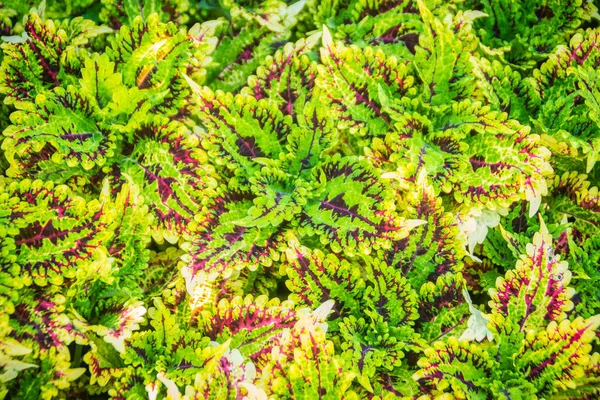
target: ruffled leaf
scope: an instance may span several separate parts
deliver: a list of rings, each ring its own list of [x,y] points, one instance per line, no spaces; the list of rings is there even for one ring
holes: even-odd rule
[[[545,321],[561,321],[566,317],[566,313],[574,306],[570,299],[575,291],[568,287],[571,277],[567,262],[562,262],[554,255],[552,239],[546,228],[542,223],[540,232],[536,233],[531,244],[527,244],[526,253],[520,257],[515,268],[507,272],[505,277],[498,280],[496,285],[497,289],[490,290],[491,301],[490,305],[493,311],[517,322],[523,330],[527,326],[540,326]]]
[[[270,352],[277,338],[283,335],[285,331],[293,327],[299,319],[291,301],[281,302],[277,299],[268,300],[266,296],[255,297],[249,296],[244,298],[236,297],[230,301],[224,299],[219,302],[214,313],[208,312],[201,316],[198,323],[198,329],[213,340],[222,343],[228,340],[232,349],[238,349],[244,357],[254,360],[259,357]]]
[[[550,395],[558,388],[573,386],[570,382],[585,375],[585,369],[589,367],[591,346],[590,342],[595,339],[595,332],[600,324],[600,315],[585,320],[580,317],[572,321],[564,320],[559,323],[551,321],[545,330],[528,333],[523,344],[523,349],[515,358],[517,366],[526,373],[526,377],[537,387],[539,395]]]
[[[365,251],[369,248],[385,245],[392,239],[404,236],[408,231],[393,212],[390,194],[368,166],[352,157],[342,158],[336,155],[314,172],[314,179],[320,182],[320,187],[304,207],[300,225],[300,233],[308,235],[318,234],[322,243],[327,243],[338,253],[343,247],[347,251]]]

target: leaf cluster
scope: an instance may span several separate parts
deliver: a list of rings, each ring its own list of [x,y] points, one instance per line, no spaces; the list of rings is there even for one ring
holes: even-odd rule
[[[600,74],[600,32],[597,5],[590,1],[402,0],[249,1],[79,0],[63,3],[6,1],[0,8],[0,129],[0,399],[110,398],[190,399],[594,398],[600,395],[600,302],[597,292],[600,275]]]

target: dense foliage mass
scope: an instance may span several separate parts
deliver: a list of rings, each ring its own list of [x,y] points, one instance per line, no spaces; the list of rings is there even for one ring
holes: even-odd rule
[[[590,399],[600,397],[600,35],[598,1],[574,0],[305,0],[295,1],[171,0],[79,0],[61,1],[1,0],[0,131],[0,399],[380,399],[405,398],[540,399]]]

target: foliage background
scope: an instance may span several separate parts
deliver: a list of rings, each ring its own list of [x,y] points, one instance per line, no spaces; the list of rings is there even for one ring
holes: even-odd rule
[[[36,2],[7,0],[1,2],[0,129],[0,399],[224,399],[555,398],[589,399],[600,397],[599,325],[600,230],[600,31],[597,1],[405,0],[246,1],[82,0]]]

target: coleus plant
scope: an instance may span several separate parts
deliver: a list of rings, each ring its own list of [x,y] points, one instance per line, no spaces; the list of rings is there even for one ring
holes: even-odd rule
[[[600,152],[599,14],[593,1],[554,2],[438,0],[368,1],[239,1],[104,0],[61,3],[4,2],[0,7],[1,59],[0,258],[0,399],[107,398],[191,399],[592,398],[600,396],[600,300],[597,293],[600,276]]]

